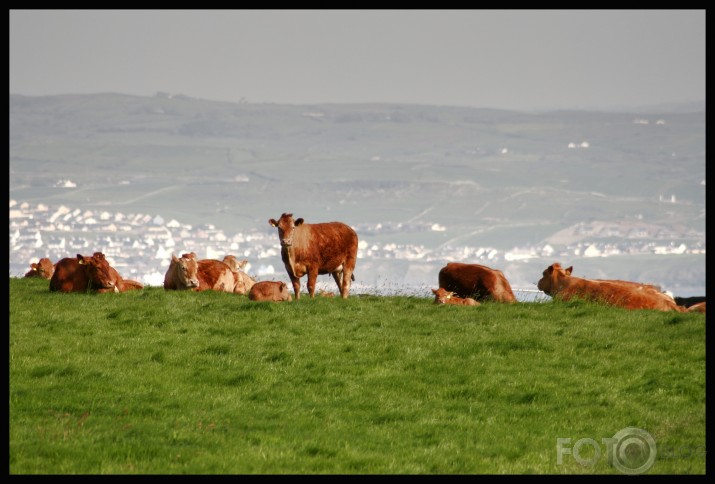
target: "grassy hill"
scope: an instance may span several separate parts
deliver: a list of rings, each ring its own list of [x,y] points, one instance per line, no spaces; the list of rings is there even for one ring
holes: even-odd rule
[[[255,303],[240,295],[215,292],[167,292],[160,288],[106,295],[49,293],[46,280],[10,278],[9,389],[9,471],[16,474],[622,474],[624,469],[653,474],[705,474],[705,316],[701,314],[623,310],[582,303],[486,303],[478,307],[436,306],[430,298],[363,296],[346,299],[306,298],[288,303]],[[614,438],[624,449],[610,465],[604,439]],[[631,427],[647,432],[656,445],[647,444]],[[600,454],[584,441],[592,438]]]

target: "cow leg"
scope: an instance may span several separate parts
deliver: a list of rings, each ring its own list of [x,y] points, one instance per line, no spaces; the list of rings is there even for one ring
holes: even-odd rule
[[[295,299],[298,300],[300,297],[300,278],[299,278],[289,275],[290,278],[293,286],[295,295]]]
[[[337,285],[339,291],[342,293],[342,286],[343,274],[345,274],[342,271],[331,273]]]
[[[308,272],[308,278],[307,285],[309,294],[312,299],[314,296],[316,283],[318,275],[318,269],[314,269],[310,268],[312,269]]]
[[[342,285],[340,285],[340,289],[341,297],[345,299],[349,297],[348,296],[350,291],[352,275],[352,270],[348,268],[345,268],[342,273]]]

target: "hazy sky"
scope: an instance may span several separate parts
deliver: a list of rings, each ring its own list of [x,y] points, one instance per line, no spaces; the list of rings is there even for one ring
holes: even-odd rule
[[[302,104],[383,102],[521,109],[613,108],[705,99],[705,9],[701,10],[157,10],[10,10],[10,94],[36,95],[111,92],[148,96],[160,91],[213,100]]]

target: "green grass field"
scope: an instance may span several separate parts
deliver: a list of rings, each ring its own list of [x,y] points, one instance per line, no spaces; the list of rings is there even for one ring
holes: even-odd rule
[[[243,296],[213,292],[166,292],[161,288],[107,295],[49,293],[47,281],[10,277],[10,342],[9,470],[11,474],[618,474],[639,469],[650,474],[705,474],[705,315],[621,310],[581,302],[557,303],[484,304],[478,307],[435,306],[430,299],[401,296],[354,296],[347,300],[308,297],[288,303],[254,303]],[[655,445],[625,430],[631,427],[648,432]],[[607,439],[628,435],[614,444]]]

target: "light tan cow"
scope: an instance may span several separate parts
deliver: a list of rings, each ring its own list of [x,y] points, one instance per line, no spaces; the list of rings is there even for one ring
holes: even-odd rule
[[[456,296],[454,292],[448,291],[443,288],[439,288],[437,289],[432,289],[433,294],[435,295],[434,304],[447,304],[456,305],[477,306],[481,304],[472,298],[463,298]]]
[[[239,261],[234,255],[227,255],[223,258],[223,262],[230,268],[234,275],[235,281],[234,293],[246,295],[257,281],[247,274],[244,269],[248,263],[247,259]]]

